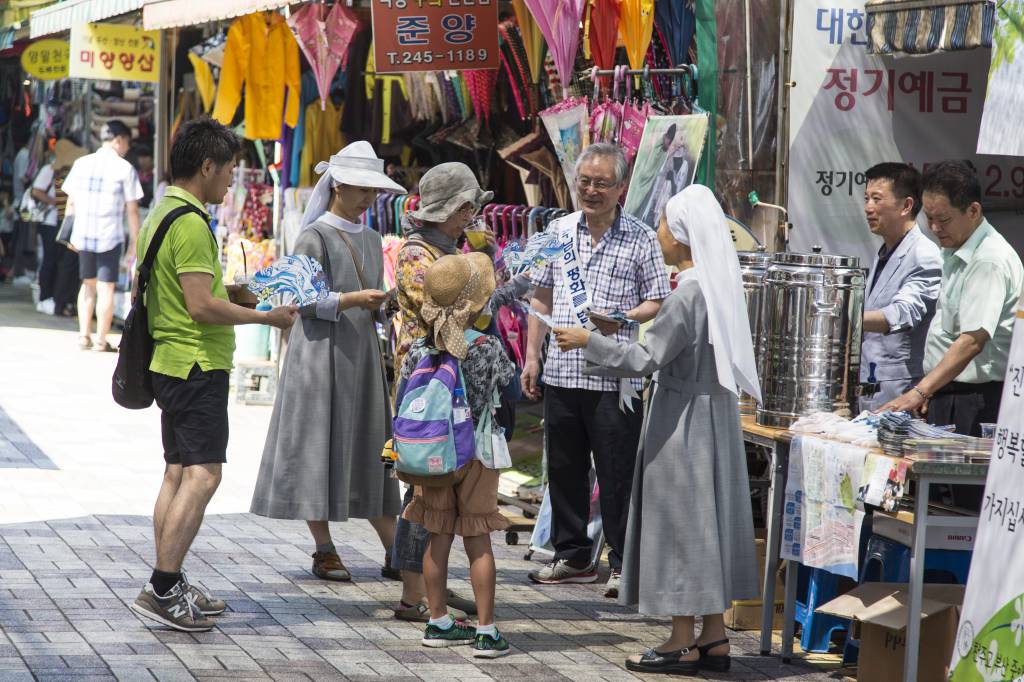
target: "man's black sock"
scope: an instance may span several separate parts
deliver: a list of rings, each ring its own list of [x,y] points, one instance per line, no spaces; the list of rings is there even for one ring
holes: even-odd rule
[[[165,596],[181,579],[181,573],[170,573],[157,570],[154,570],[151,577],[150,582],[153,586],[155,593],[160,597]]]

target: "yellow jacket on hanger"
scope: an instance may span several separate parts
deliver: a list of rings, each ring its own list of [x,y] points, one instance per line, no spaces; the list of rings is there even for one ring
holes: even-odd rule
[[[245,87],[245,137],[249,139],[278,139],[281,134],[282,116],[288,127],[294,127],[298,122],[300,89],[299,52],[297,44],[283,17],[276,12],[245,15],[234,21],[229,29],[213,118],[227,125],[231,123],[241,98],[243,83]]]

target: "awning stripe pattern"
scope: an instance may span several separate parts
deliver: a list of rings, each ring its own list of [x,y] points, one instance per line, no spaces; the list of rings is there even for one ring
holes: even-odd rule
[[[148,0],[143,10],[143,26],[144,30],[162,29],[201,24],[207,22],[228,19],[264,10],[274,10],[291,4],[296,0],[231,0]]]
[[[990,0],[867,0],[868,52],[875,54],[927,54],[935,52],[964,50],[980,47],[991,47],[995,23],[995,3]]]
[[[74,25],[99,21],[137,10],[145,4],[146,0],[67,0],[39,10],[32,14],[30,24],[30,38],[36,38],[69,30]]]

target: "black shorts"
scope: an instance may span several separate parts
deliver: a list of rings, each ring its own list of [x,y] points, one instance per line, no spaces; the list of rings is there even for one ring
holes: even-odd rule
[[[79,251],[79,262],[80,278],[84,280],[93,279],[107,283],[116,283],[118,279],[122,249],[120,244],[110,250],[103,252]]]
[[[229,373],[224,370],[203,371],[196,363],[186,380],[157,373],[152,374],[153,390],[157,405],[162,410],[161,421],[164,458],[168,464],[178,464],[184,467],[200,464],[226,463],[226,448],[228,440],[228,417]]]

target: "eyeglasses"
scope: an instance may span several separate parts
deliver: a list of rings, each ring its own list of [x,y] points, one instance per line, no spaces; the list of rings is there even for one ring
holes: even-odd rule
[[[600,179],[595,179],[584,176],[578,176],[576,179],[576,185],[583,189],[590,188],[600,192],[606,191],[614,187],[616,183],[612,183],[606,180]]]

